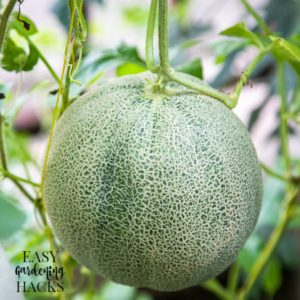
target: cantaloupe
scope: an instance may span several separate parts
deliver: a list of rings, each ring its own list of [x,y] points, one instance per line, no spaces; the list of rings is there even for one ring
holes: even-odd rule
[[[112,80],[83,95],[71,105],[59,120],[54,132],[46,173],[44,188],[44,197],[47,211],[56,234],[64,247],[80,262],[100,274],[116,282],[128,285],[166,291],[178,290],[192,286],[217,275],[231,264],[255,226],[261,206],[262,190],[261,173],[256,154],[247,130],[235,114],[219,101],[174,84],[168,84],[168,93],[154,94],[151,89],[154,78],[150,72]]]

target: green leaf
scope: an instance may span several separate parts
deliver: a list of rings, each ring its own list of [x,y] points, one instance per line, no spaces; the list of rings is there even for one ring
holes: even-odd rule
[[[261,228],[264,226],[275,226],[278,222],[279,217],[283,199],[284,197],[284,183],[272,177],[267,177],[264,182],[264,186],[263,203],[257,224],[257,228]],[[275,163],[273,166],[274,170],[280,174],[283,172],[282,168],[279,164],[278,168]]]
[[[139,5],[135,5],[130,7],[125,7],[123,10],[123,15],[126,21],[131,24],[136,26],[140,26],[146,23],[147,21],[148,16],[148,12],[146,8],[145,10],[145,7]]]
[[[28,71],[32,70],[37,63],[39,58],[39,54],[35,48],[30,44],[28,44],[29,49],[29,53],[26,53],[24,49],[20,47],[16,43],[13,39],[9,37],[6,41],[4,46],[2,64],[4,69],[8,71],[14,71],[19,72],[24,71]],[[26,39],[31,35],[35,34],[37,31],[35,24],[27,17],[23,15],[20,16],[18,20],[17,13],[15,13],[10,24],[10,30],[16,30],[18,34]]]
[[[279,57],[280,58],[300,63],[300,48],[296,45],[280,37],[270,36],[271,41],[272,39],[273,44],[273,48],[275,52]]]
[[[274,55],[274,56],[281,60],[287,60],[291,66],[292,66],[296,73],[300,76],[300,49],[297,45],[290,42],[280,37],[270,36],[270,40],[271,39],[273,43],[273,47],[272,51]]]
[[[71,97],[75,97],[81,92],[82,88],[84,88],[96,79],[100,77],[105,71],[122,66],[119,70],[117,68],[117,74],[119,75],[131,74],[127,72],[132,72],[141,71],[142,69],[146,70],[146,65],[143,59],[139,55],[136,47],[133,47],[123,44],[115,49],[111,49],[102,51],[96,50],[91,52],[84,57],[77,73],[75,79],[80,81],[83,85],[81,87],[76,85],[71,85]]]
[[[257,258],[260,252],[261,246],[264,240],[260,237],[254,232],[251,235],[242,249],[238,256],[237,261],[238,263],[247,274],[251,269]]]
[[[125,44],[121,44],[117,49],[117,53],[116,54],[117,58],[119,56],[124,60],[135,63],[145,66],[145,64],[144,60],[142,60],[138,53],[138,51],[136,47],[129,46]]]
[[[31,45],[29,45],[29,54],[26,54],[26,53],[23,48],[18,47],[12,39],[8,38],[5,45],[3,52],[2,66],[5,70],[10,71],[20,72],[23,71],[31,71],[38,61],[39,57],[39,55],[35,48]]]
[[[216,56],[215,61],[216,64],[219,64],[224,62],[228,57],[230,55],[236,51],[237,51],[245,47],[249,44],[249,41],[247,40],[239,41],[229,40],[226,40],[215,43],[213,46],[213,49]]]
[[[33,21],[28,17],[24,15],[20,15],[19,20],[17,17],[18,13],[14,13],[10,25],[10,29],[15,29],[20,35],[25,36],[29,36],[34,34],[38,32],[37,28]]]
[[[147,68],[138,64],[132,63],[125,63],[119,66],[118,65],[116,72],[117,76],[122,76],[131,74],[135,74],[146,71],[147,69]]]
[[[4,240],[10,237],[15,233],[21,228],[25,221],[26,217],[25,213],[17,207],[14,203],[16,200],[10,196],[2,192],[0,192],[0,210],[1,214],[0,223],[0,240]]]
[[[182,43],[177,46],[180,51],[185,50],[195,46],[196,44],[197,46],[200,42],[200,40],[198,39],[188,39],[190,40],[186,40],[182,42]]]
[[[258,35],[251,31],[246,27],[245,23],[241,22],[243,23],[239,23],[225,30],[220,33],[222,35],[240,38],[243,38],[247,40],[252,44],[255,45],[260,48],[261,46],[262,48],[262,43]]]
[[[26,62],[23,68],[23,71],[29,71],[33,69],[33,68],[37,63],[39,58],[39,54],[35,47],[33,47],[30,43],[29,48],[29,56],[28,54]]]
[[[126,63],[131,63],[139,65],[145,67],[145,63],[140,57],[135,47],[131,47],[123,44],[116,49],[103,51],[96,51],[92,52],[86,56],[83,60],[80,68],[78,72],[78,78],[83,72],[97,73],[102,72]]]
[[[8,71],[13,71],[20,72],[26,64],[27,60],[27,57],[25,51],[21,48],[16,45],[9,37],[5,42],[5,46],[3,52],[3,57],[1,62],[4,69]]]
[[[266,267],[264,274],[263,281],[263,285],[264,289],[268,294],[273,295],[274,295],[281,285],[282,282],[281,267],[280,261],[276,258],[272,258]]]
[[[192,60],[183,65],[177,66],[176,69],[178,71],[186,73],[194,76],[200,79],[203,79],[203,69],[202,64],[200,59],[195,59],[193,60]]]
[[[289,41],[299,47],[300,47],[300,32],[298,33],[297,33],[293,35],[289,38]]]
[[[101,299],[106,300],[132,300],[137,290],[133,287],[123,285],[108,281],[103,287],[102,286],[100,293]]]
[[[200,43],[200,40],[198,39],[189,39],[191,40],[186,40],[183,42],[177,45],[170,48],[170,55],[171,63],[173,63],[173,60],[176,59],[177,56],[182,55],[182,53],[191,48],[195,46]]]

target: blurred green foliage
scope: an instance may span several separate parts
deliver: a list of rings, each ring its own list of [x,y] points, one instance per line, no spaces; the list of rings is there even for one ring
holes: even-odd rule
[[[25,213],[22,211],[23,210],[16,205],[18,205],[18,201],[11,196],[2,192],[0,192],[0,209],[1,213],[0,224],[0,241],[9,238],[19,230],[21,229],[25,221],[26,217]]]

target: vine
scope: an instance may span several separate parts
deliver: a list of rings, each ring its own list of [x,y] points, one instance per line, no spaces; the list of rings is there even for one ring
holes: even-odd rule
[[[8,21],[14,7],[17,1],[18,0],[9,0],[9,1],[1,17],[0,28],[0,54],[2,50],[3,43],[5,36],[7,28]]]
[[[59,83],[59,89],[57,95],[56,104],[54,110],[51,128],[46,152],[46,156],[44,166],[42,173],[42,179],[41,184],[33,182],[28,179],[22,178],[11,173],[8,169],[5,152],[3,126],[5,118],[0,112],[0,147],[1,171],[3,176],[10,179],[30,202],[35,206],[43,222],[44,227],[44,231],[49,241],[50,249],[53,250],[57,248],[53,234],[48,224],[43,198],[43,186],[46,167],[53,131],[59,110],[59,106],[60,96],[63,95],[63,109],[60,113],[61,115],[68,102],[70,81],[72,81],[71,77],[76,71],[71,72],[73,66],[67,65],[68,57],[72,58],[70,62],[74,63],[74,53],[76,49],[71,42],[76,13],[77,11],[82,26],[80,30],[80,40],[81,42],[85,40],[84,36],[86,29],[82,12],[83,0],[81,0],[80,3],[76,2],[73,7],[73,1],[69,1],[70,7],[71,20],[69,30],[66,46],[62,73],[61,78],[59,78],[43,54],[31,40],[28,36],[24,36],[27,41],[37,52],[39,56],[57,83]],[[17,18],[18,21],[23,23],[24,28],[29,31],[30,25],[20,17],[20,5],[24,2],[21,0],[10,0],[5,9],[0,21],[0,52],[1,52],[9,18],[16,3],[19,2],[19,8]],[[68,254],[64,259],[58,258],[59,262],[65,267],[68,276],[66,276],[67,288],[66,292],[58,295],[58,299],[69,299],[68,294],[72,293],[71,281],[72,273],[69,267],[66,263],[69,258]],[[29,194],[22,184],[23,183],[28,184],[35,188],[39,188],[41,196],[35,198]],[[75,63],[79,64],[81,60],[81,52],[79,61]]]
[[[68,0],[70,16],[70,23],[64,55],[63,67],[60,76],[58,76],[45,56],[28,36],[24,36],[29,45],[33,47],[55,81],[59,86],[47,146],[45,159],[41,176],[41,184],[13,174],[7,161],[4,132],[5,116],[0,113],[0,149],[1,175],[11,181],[18,189],[35,207],[43,223],[45,233],[49,241],[51,250],[57,248],[54,236],[48,224],[43,196],[43,190],[46,168],[54,129],[56,122],[74,99],[69,99],[71,83],[81,84],[74,79],[83,57],[83,46],[87,36],[87,29],[83,13],[83,0]],[[244,281],[240,283],[239,278],[241,270],[238,264],[234,262],[229,271],[227,286],[221,284],[216,278],[206,282],[200,283],[201,287],[215,294],[218,298],[228,300],[244,300],[248,297],[275,250],[289,222],[299,207],[296,202],[299,197],[300,190],[299,185],[300,177],[293,175],[293,163],[290,156],[289,143],[288,119],[297,117],[289,111],[287,104],[287,95],[285,83],[285,65],[288,60],[278,59],[275,55],[277,66],[277,75],[278,93],[280,97],[280,124],[281,148],[283,156],[284,174],[280,174],[261,162],[261,169],[270,176],[284,182],[286,189],[278,221],[258,257]],[[272,32],[261,16],[254,9],[247,0],[240,0],[248,13],[253,16],[265,38],[264,43],[260,41],[257,55],[250,63],[235,86],[233,92],[227,94],[200,82],[196,82],[176,71],[171,67],[169,59],[168,24],[168,0],[151,0],[146,37],[146,63],[149,70],[157,75],[157,80],[154,84],[154,92],[166,91],[166,84],[170,81],[176,82],[201,94],[215,98],[231,109],[236,106],[244,86],[248,82],[251,75],[267,54],[274,55],[273,50],[280,46],[271,40]],[[28,30],[31,25],[21,18],[20,6],[24,0],[9,0],[2,14],[0,24],[0,54],[4,46],[10,16],[16,3],[19,3],[18,21],[23,23],[24,28]],[[72,287],[72,270],[69,265],[70,257],[65,253],[59,258],[66,268],[68,274],[67,279],[69,288],[66,293],[58,296],[62,299],[68,298],[74,291]],[[158,65],[155,60],[154,42],[156,25],[158,26],[159,58]],[[37,192],[37,196],[33,196],[27,189],[29,185]],[[90,288],[92,291],[95,278],[90,275]]]

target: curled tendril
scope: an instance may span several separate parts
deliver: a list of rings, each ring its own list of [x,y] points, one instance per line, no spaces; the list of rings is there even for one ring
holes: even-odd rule
[[[28,32],[30,29],[30,24],[24,20],[23,19],[22,20],[20,16],[21,14],[21,5],[23,4],[24,0],[18,0],[19,5],[18,8],[17,20],[21,22],[22,24],[23,22],[23,26]]]

